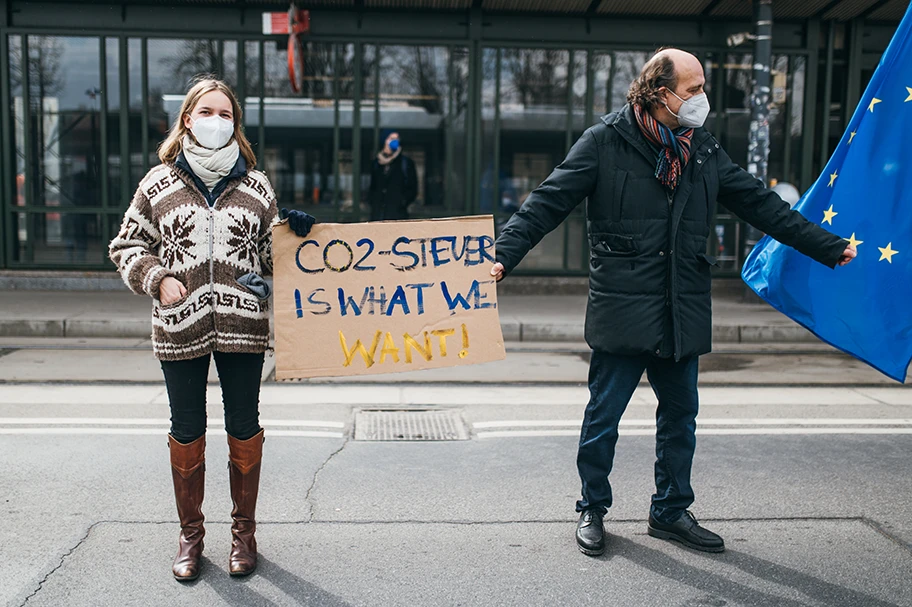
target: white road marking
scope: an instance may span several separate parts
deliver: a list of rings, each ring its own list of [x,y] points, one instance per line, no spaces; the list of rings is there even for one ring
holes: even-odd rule
[[[110,426],[145,426],[149,425],[169,427],[170,421],[166,419],[132,418],[65,418],[45,417],[43,418],[0,418],[0,426],[7,425],[87,425]],[[305,427],[344,428],[345,424],[340,422],[305,420],[272,420],[264,419],[259,421],[262,426],[299,427]],[[213,419],[208,421],[208,426],[224,427],[224,421]]]
[[[846,427],[820,428],[809,427],[805,428],[709,428],[703,429],[697,428],[696,434],[704,436],[709,435],[725,436],[740,435],[912,435],[912,427],[907,428],[903,427],[882,428],[860,427],[856,428]],[[506,431],[477,432],[476,437],[480,439],[489,438],[542,437],[579,436],[579,430],[514,430]],[[619,436],[655,436],[655,429],[620,429]]]
[[[43,428],[0,428],[0,435],[140,435],[163,436],[167,432],[166,428],[157,429],[147,428],[97,428],[75,427],[65,428],[51,427]],[[339,432],[294,430],[271,430],[267,428],[266,435],[270,437],[296,437],[319,438],[344,438],[343,433]],[[223,429],[208,430],[208,435],[222,436],[226,434]]]
[[[824,435],[828,434],[859,435],[869,434],[874,435],[884,434],[889,435],[897,435],[912,434],[912,428],[896,427],[882,427],[878,428],[870,427],[847,428],[843,427],[824,428],[818,427],[810,427],[806,428],[719,428],[697,429],[697,435]]]
[[[903,426],[912,425],[912,418],[892,419],[862,418],[742,418],[709,418],[697,420],[698,426],[720,426],[724,425],[743,426],[863,426],[867,425],[888,426]],[[504,420],[500,421],[478,422],[472,424],[474,429],[503,428],[546,427],[581,427],[581,420]],[[655,419],[634,419],[626,420],[622,419],[618,426],[622,427],[655,426]]]
[[[697,434],[723,436],[746,435],[898,435],[912,434],[912,418],[706,418],[698,421]],[[0,435],[161,435],[168,431],[169,421],[165,419],[143,418],[97,418],[49,417],[17,418],[0,418]],[[542,437],[579,436],[580,420],[499,420],[472,423],[477,438]],[[270,437],[343,438],[344,422],[314,420],[264,419],[261,423]],[[620,436],[655,436],[655,421],[651,419],[629,419],[620,421]],[[224,421],[212,419],[209,432],[214,435],[225,435]],[[297,428],[329,428],[340,431],[305,430]]]

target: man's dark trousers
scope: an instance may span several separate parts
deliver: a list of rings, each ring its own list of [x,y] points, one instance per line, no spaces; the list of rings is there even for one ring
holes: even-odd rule
[[[690,481],[695,444],[696,417],[698,412],[697,378],[698,372],[698,357],[694,356],[675,362],[673,358],[661,358],[647,355],[625,356],[592,351],[589,379],[590,400],[586,410],[581,433],[577,463],[582,483],[582,499],[577,502],[577,511],[592,508],[606,509],[612,505],[612,492],[608,477],[612,468],[618,434],[618,425],[644,371],[658,399],[656,418],[656,457],[655,472],[656,492],[652,497],[651,514],[658,521],[669,524],[677,520],[693,502],[694,496]]]

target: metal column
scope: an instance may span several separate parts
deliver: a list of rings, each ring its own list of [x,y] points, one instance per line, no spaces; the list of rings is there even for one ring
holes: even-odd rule
[[[756,29],[753,62],[754,83],[751,98],[751,119],[750,123],[747,170],[766,185],[768,181],[768,162],[770,142],[769,127],[769,109],[771,90],[772,28],[772,0],[754,0],[754,13]],[[752,226],[748,226],[745,244],[745,258],[761,236],[761,232]]]

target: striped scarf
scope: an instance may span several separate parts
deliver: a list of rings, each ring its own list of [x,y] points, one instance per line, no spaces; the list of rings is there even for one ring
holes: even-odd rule
[[[639,105],[634,105],[634,111],[640,131],[658,154],[655,176],[662,185],[672,191],[677,188],[683,171],[691,155],[691,145],[694,128],[680,128],[675,132],[655,119]]]

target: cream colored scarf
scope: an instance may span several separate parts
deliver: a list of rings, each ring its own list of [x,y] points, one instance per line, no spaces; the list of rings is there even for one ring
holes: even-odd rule
[[[401,145],[396,151],[389,155],[385,154],[385,150],[381,150],[378,154],[377,159],[381,166],[385,166],[388,165],[398,157],[402,150]]]
[[[240,153],[238,143],[232,139],[229,144],[217,150],[213,150],[199,145],[192,140],[189,135],[185,135],[182,141],[182,150],[191,169],[200,178],[210,191],[214,188],[219,181],[230,173],[236,164]]]

